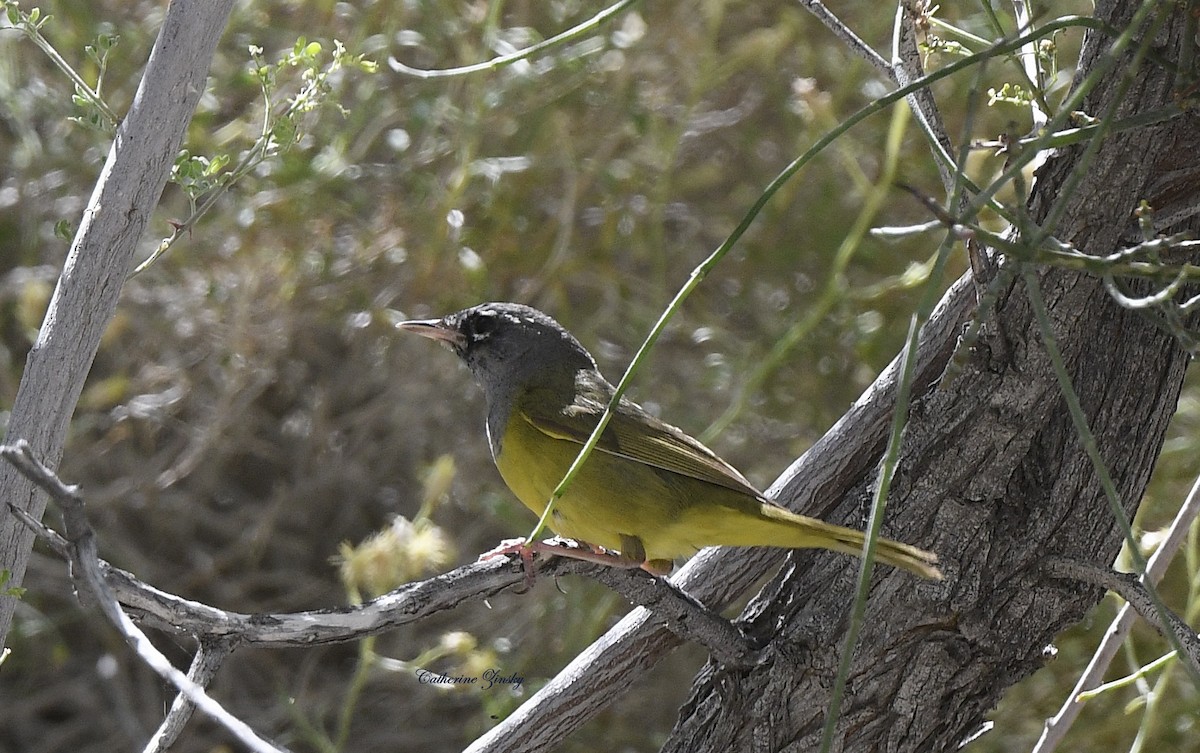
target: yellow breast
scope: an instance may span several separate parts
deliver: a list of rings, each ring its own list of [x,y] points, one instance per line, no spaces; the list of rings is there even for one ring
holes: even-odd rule
[[[647,527],[660,528],[667,522],[653,508],[663,505],[666,490],[651,471],[638,463],[595,451],[590,456],[564,495],[556,504],[548,524],[557,534],[615,550],[621,549],[621,534],[642,537]],[[552,494],[581,449],[578,443],[552,437],[540,431],[518,413],[509,421],[495,461],[503,479],[516,496],[532,511],[540,516]],[[647,503],[656,497],[661,501]]]
[[[597,449],[592,453],[562,498],[557,502],[548,524],[556,534],[620,551],[622,534],[641,539],[648,559],[674,559],[730,537],[729,528],[732,519],[747,516],[744,507],[758,504],[749,497]],[[540,517],[553,492],[582,447],[578,443],[549,436],[540,431],[516,412],[506,427],[495,462],[505,482],[524,505]]]

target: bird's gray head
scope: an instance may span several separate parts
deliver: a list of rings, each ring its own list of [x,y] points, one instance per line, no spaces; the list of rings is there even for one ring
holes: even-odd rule
[[[577,371],[597,368],[594,359],[572,335],[548,315],[526,305],[506,302],[483,303],[454,313],[441,319],[404,322],[398,327],[436,340],[455,352],[466,364],[490,398],[531,386],[547,386],[572,385]]]

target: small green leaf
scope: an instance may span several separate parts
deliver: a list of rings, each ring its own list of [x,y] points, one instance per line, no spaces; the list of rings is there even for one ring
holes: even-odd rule
[[[231,158],[226,153],[212,158],[205,171],[205,176],[212,176],[218,173],[230,162]]]
[[[286,149],[293,145],[297,137],[298,131],[297,124],[290,118],[285,117],[279,120],[272,129],[272,138],[278,144],[280,148]]]
[[[20,599],[24,596],[26,589],[22,587],[7,587],[6,585],[11,579],[11,571],[8,569],[0,569],[0,595],[8,596]]]
[[[74,230],[70,222],[64,219],[61,219],[54,223],[54,234],[57,238],[68,241],[72,239],[74,234]]]

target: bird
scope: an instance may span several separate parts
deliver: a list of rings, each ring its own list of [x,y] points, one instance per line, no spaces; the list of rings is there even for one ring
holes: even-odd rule
[[[508,541],[484,557],[514,552],[523,556],[529,574],[534,551],[644,570],[659,576],[669,573],[676,559],[708,546],[757,546],[824,549],[861,556],[864,533],[795,513],[769,499],[732,466],[700,442],[622,396],[595,447],[548,516],[547,526],[565,540],[541,542]],[[398,322],[397,328],[438,342],[459,356],[484,392],[487,404],[486,431],[492,457],[506,485],[527,508],[541,517],[554,492],[612,400],[616,388],[602,376],[593,356],[559,322],[531,306],[508,302],[488,302],[438,318]],[[876,545],[877,560],[928,579],[941,580],[935,553],[880,537]]]

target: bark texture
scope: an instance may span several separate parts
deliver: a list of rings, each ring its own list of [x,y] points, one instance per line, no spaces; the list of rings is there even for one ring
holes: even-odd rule
[[[1121,548],[1121,535],[1069,415],[1020,276],[1002,295],[987,337],[957,378],[916,398],[889,504],[885,534],[939,552],[946,581],[926,584],[899,572],[877,571],[838,727],[835,751],[946,751],[956,749],[981,723],[1009,687],[1042,666],[1044,649],[1062,629],[1078,621],[1102,596],[1101,590],[1047,577],[1037,564],[1051,554],[1108,566]],[[771,657],[753,669],[731,669],[710,661],[702,671],[665,749],[670,751],[815,750],[819,744],[853,592],[856,566],[842,559],[795,555],[742,614],[742,627]],[[1057,270],[1037,272],[1059,344],[1083,408],[1128,514],[1133,516],[1157,457],[1190,359],[1171,335],[1113,302],[1096,279]],[[1033,221],[1043,224],[1059,202],[1066,202],[1054,234],[1093,255],[1105,255],[1141,239],[1132,213],[1143,198],[1157,209],[1161,231],[1197,230],[1200,207],[1200,118],[1192,112],[1162,124],[1107,137],[1075,187],[1067,191],[1085,148],[1055,153],[1040,170],[1028,208]],[[1153,62],[1133,65],[1140,36],[1085,103],[1085,112],[1101,115],[1116,97],[1118,118],[1163,107],[1175,98],[1179,79]],[[1197,43],[1185,36],[1185,10],[1175,4],[1160,4],[1166,20],[1150,42],[1153,53],[1177,61],[1183,46]],[[874,479],[867,477],[841,499],[831,520],[859,522]],[[1139,4],[1101,1],[1096,16],[1124,30]],[[1110,47],[1112,38],[1089,32],[1079,76],[1085,76]]]

